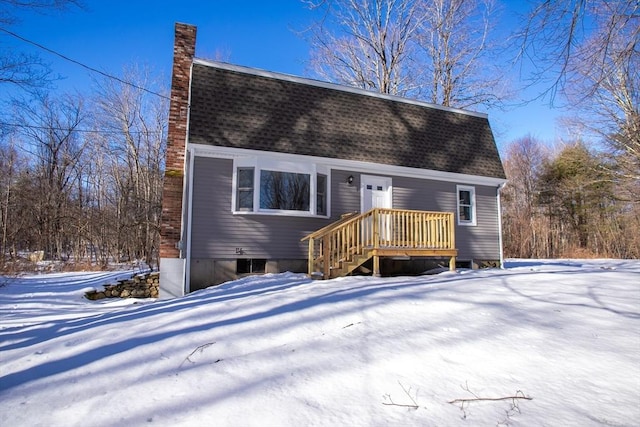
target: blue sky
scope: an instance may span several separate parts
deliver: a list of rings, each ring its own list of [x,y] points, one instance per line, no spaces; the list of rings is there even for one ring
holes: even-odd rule
[[[300,0],[263,1],[247,0],[198,1],[194,0],[166,1],[113,0],[109,1],[85,0],[86,9],[40,14],[30,11],[20,16],[21,22],[8,28],[13,32],[94,68],[119,76],[126,65],[145,64],[169,81],[171,69],[174,22],[183,22],[198,26],[197,57],[212,58],[220,51],[236,64],[302,76],[307,75],[306,62],[309,56],[309,46],[297,32],[309,25],[313,17]],[[550,108],[542,100],[506,111],[495,110],[483,111],[488,113],[499,146],[502,150],[510,141],[530,134],[550,144],[559,137],[556,120],[562,111]],[[37,51],[52,67],[54,72],[66,77],[57,83],[59,90],[84,92],[90,88],[91,76],[87,70],[4,34],[0,32],[0,45],[11,45],[23,51]],[[521,8],[525,2],[509,2],[503,9],[502,31],[514,25],[513,8]],[[513,78],[517,84],[518,77],[515,71]],[[534,87],[529,93],[537,93]]]

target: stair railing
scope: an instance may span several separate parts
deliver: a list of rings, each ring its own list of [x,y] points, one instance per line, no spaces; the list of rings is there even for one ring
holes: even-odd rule
[[[308,274],[321,273],[324,279],[331,277],[331,270],[360,259],[369,252],[374,254],[374,271],[377,263],[377,253],[382,249],[409,250],[429,249],[435,250],[455,249],[454,216],[452,212],[435,212],[377,208],[362,214],[348,214],[337,221],[304,237],[302,241],[309,240],[308,259]]]

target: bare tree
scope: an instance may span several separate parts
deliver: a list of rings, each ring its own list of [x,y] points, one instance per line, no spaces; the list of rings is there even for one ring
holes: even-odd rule
[[[58,259],[69,254],[71,241],[70,235],[72,231],[70,205],[73,196],[73,184],[77,179],[82,155],[86,145],[77,130],[84,119],[84,108],[82,99],[76,96],[61,96],[60,98],[44,95],[33,101],[15,102],[17,122],[24,124],[18,129],[23,146],[30,154],[33,159],[31,180],[33,203],[31,215],[35,216],[36,228],[40,234],[34,243],[46,252],[47,256]]]
[[[528,60],[534,68],[533,81],[545,83],[554,97],[558,90],[563,90],[572,71],[571,62],[578,56],[592,64],[603,63],[610,54],[610,49],[620,42],[620,35],[624,34],[628,41],[616,50],[622,58],[637,55],[637,45],[640,25],[638,25],[640,7],[636,0],[563,0],[561,1],[539,1],[524,19],[524,25],[517,33],[517,38],[520,42],[519,58]],[[599,42],[588,47],[585,43],[590,38],[595,38]]]
[[[640,201],[640,134],[640,4],[635,4],[634,10],[625,10],[626,15],[617,14],[614,3],[601,6],[611,9],[612,16],[597,16],[594,33],[576,52],[568,64],[569,77],[564,91],[572,111],[577,113],[577,121],[581,126],[592,134],[598,136],[615,162],[616,169],[621,179],[632,185],[623,197],[631,200]]]
[[[144,259],[150,266],[157,260],[158,236],[161,207],[162,175],[166,135],[167,116],[168,110],[165,98],[153,96],[142,87],[153,86],[148,69],[132,68],[124,71],[125,80],[137,83],[132,86],[108,79],[97,82],[96,99],[98,126],[102,130],[101,139],[102,149],[110,165],[110,176],[116,192],[115,202],[116,226],[118,233],[118,247],[120,254],[130,259]]]
[[[31,90],[45,87],[53,77],[47,63],[42,60],[38,55],[25,53],[4,47],[0,42],[0,84],[7,83],[16,85],[25,90]],[[28,10],[38,13],[43,13],[55,10],[66,10],[76,7],[82,7],[82,0],[1,0],[0,5],[0,35],[5,37],[16,36],[6,28],[18,22],[16,15],[20,12]]]
[[[321,10],[324,17],[311,28],[311,64],[313,71],[323,78],[344,84],[382,93],[398,95],[409,95],[419,87],[418,76],[407,64],[415,52],[418,28],[420,24],[416,2],[412,0],[331,0],[318,2],[307,2],[312,9]]]
[[[529,136],[515,141],[507,148],[504,160],[505,169],[509,180],[503,191],[503,222],[505,254],[510,257],[531,257],[535,258],[601,256],[624,258],[634,258],[640,256],[640,237],[635,231],[640,224],[639,206],[616,197],[618,184],[607,166],[611,161],[599,153],[588,149],[586,145],[580,142],[564,145],[557,153],[552,153],[541,143]]]
[[[488,64],[482,60],[489,50],[490,18],[494,11],[490,0],[326,0],[317,3],[307,2],[313,10],[322,12],[322,18],[316,21],[309,31],[312,50],[310,64],[313,72],[324,79],[383,93],[416,98],[447,106],[468,107],[481,104],[492,105],[505,96],[499,83],[501,74],[497,69],[487,73]]]
[[[489,37],[493,28],[492,19],[496,13],[492,0],[471,1],[465,0],[430,0],[418,2],[421,6],[421,23],[419,33],[419,46],[426,54],[424,58],[425,64],[423,77],[425,82],[429,82],[431,86],[427,92],[427,100],[436,104],[466,108],[478,105],[496,105],[508,95],[504,77],[495,61],[485,60],[494,47]]]
[[[39,56],[7,49],[0,52],[0,84],[5,83],[9,83],[17,86],[25,90],[30,90],[42,88],[48,84],[52,79],[52,74],[48,66]]]
[[[601,143],[611,160],[608,165],[601,165],[617,175],[613,178],[619,183],[618,196],[631,201],[640,202],[640,27],[640,4],[635,0],[567,0],[563,1],[541,1],[531,12],[521,33],[521,55],[530,59],[535,68],[533,81],[546,83],[552,102],[559,93],[567,102],[567,108],[575,114],[572,124],[577,124],[584,134],[595,137]]]
[[[7,254],[11,252],[8,247],[9,233],[13,232],[9,228],[10,218],[13,212],[13,208],[12,204],[18,172],[19,155],[14,145],[11,139],[7,145],[0,145],[0,226],[1,230],[0,249],[0,259],[4,259]]]
[[[2,0],[0,3],[0,24],[4,25],[17,23],[16,15],[19,11],[30,10],[40,13],[42,13],[53,10],[64,10],[73,7],[82,7],[83,2],[80,0]]]
[[[547,162],[550,154],[541,142],[530,136],[526,136],[513,142],[507,147],[504,159],[504,166],[508,181],[505,187],[501,193],[503,201],[503,223],[505,252],[511,256],[528,258],[543,256],[542,250],[546,237],[545,228],[547,228],[545,221],[541,219],[541,214],[538,204],[539,180],[543,165]]]

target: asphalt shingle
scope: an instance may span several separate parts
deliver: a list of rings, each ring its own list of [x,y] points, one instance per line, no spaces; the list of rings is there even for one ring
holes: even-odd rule
[[[317,84],[265,76],[197,62],[193,67],[190,113],[189,142],[194,143],[370,162],[374,163],[498,178],[506,178],[489,123],[486,117],[406,101],[400,98],[389,99]]]

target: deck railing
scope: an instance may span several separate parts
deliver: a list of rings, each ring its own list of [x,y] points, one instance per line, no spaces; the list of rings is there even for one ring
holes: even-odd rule
[[[376,262],[378,254],[391,253],[400,254],[404,253],[416,255],[422,253],[434,255],[441,251],[455,251],[454,213],[376,208],[362,214],[346,217],[307,236],[301,240],[309,240],[309,275],[320,271],[326,279],[331,276],[331,269],[342,268],[345,264],[358,265],[373,255]]]

